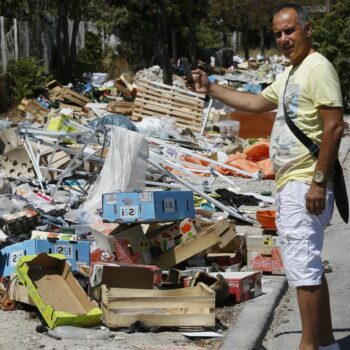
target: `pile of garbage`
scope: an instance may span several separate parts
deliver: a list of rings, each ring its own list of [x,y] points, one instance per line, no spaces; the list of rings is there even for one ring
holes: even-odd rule
[[[135,80],[125,75],[109,83],[103,75],[89,76],[89,83],[63,86],[55,80],[47,85],[45,93],[36,99],[23,99],[18,107],[23,119],[18,124],[3,120],[0,125],[0,170],[0,262],[2,310],[13,310],[18,302],[35,306],[49,329],[61,326],[96,326],[102,322],[110,329],[130,327],[136,321],[146,326],[193,327],[215,327],[215,307],[244,301],[262,294],[261,272],[284,274],[283,267],[277,246],[276,228],[274,222],[274,175],[268,155],[269,140],[256,134],[246,139],[239,136],[240,123],[223,114],[213,117],[202,96],[187,90],[182,80],[182,88],[164,85],[151,76],[140,72]],[[151,73],[160,71],[152,68]]]

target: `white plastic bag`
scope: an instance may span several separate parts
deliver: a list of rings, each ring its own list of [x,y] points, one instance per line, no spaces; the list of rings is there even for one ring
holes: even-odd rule
[[[102,194],[119,191],[124,191],[144,190],[146,177],[147,163],[149,152],[149,148],[148,143],[142,134],[128,130],[122,127],[112,126],[110,133],[111,142],[109,151],[105,160],[102,170],[95,183],[91,188],[85,202],[81,207],[82,211],[93,213],[102,206]]]

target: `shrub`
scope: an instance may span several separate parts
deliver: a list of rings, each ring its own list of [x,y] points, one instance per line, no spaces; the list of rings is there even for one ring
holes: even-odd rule
[[[350,39],[350,0],[338,0],[334,6],[331,13],[316,21],[314,35],[315,40],[319,45],[318,50],[328,58],[333,64],[340,78],[344,100],[344,108],[346,112],[350,112]]]
[[[7,67],[8,87],[8,93],[10,101],[14,102],[18,102],[24,97],[32,97],[36,95],[52,78],[45,73],[45,69],[39,62],[37,58],[33,57],[27,58],[22,58],[15,60],[10,61]]]

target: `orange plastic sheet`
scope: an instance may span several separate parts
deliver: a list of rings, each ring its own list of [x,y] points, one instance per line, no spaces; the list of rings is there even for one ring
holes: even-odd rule
[[[230,155],[225,163],[226,164],[236,168],[253,174],[261,170],[264,174],[263,179],[274,179],[275,176],[269,156],[269,141],[265,139],[261,139],[244,150],[242,154],[240,151]],[[186,155],[181,157],[181,159],[187,162],[207,166],[211,163],[195,157]],[[246,177],[232,170],[217,165],[216,170],[224,175]],[[179,171],[166,166],[167,169],[178,175],[185,175]],[[209,174],[196,172],[196,176],[209,176]],[[188,164],[183,166],[189,168]]]
[[[246,155],[247,159],[248,159],[255,162],[257,161],[264,160],[269,158],[269,141],[265,139],[262,139],[244,149],[243,153]]]
[[[234,154],[230,155],[228,160],[224,163],[231,166],[248,172],[253,174],[258,171],[262,171],[264,175],[264,179],[274,179],[275,175],[272,166],[272,164],[269,158],[269,141],[265,139],[261,139],[244,150],[243,153],[237,152]],[[229,169],[221,167],[215,168],[221,173],[225,175],[243,176]]]

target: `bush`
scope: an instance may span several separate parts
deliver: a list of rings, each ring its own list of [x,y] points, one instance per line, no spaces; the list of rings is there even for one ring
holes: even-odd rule
[[[314,36],[315,40],[319,45],[319,51],[327,57],[333,64],[339,76],[342,88],[344,103],[344,108],[346,112],[350,112],[350,41],[350,0],[338,0],[334,6],[331,13],[316,21],[315,25]]]
[[[18,102],[24,97],[32,97],[36,95],[39,91],[43,89],[46,84],[53,78],[45,74],[45,68],[39,64],[38,58],[32,57],[28,58],[21,58],[17,60],[10,61],[7,67],[8,86],[8,90],[9,100],[14,103]]]

